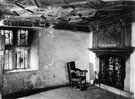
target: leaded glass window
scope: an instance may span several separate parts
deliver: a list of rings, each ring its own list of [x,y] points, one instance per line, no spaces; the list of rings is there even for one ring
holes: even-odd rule
[[[29,53],[30,49],[28,45],[28,41],[29,31],[26,29],[10,30],[9,30],[4,29],[0,30],[0,35],[4,35],[5,37],[5,63],[4,70],[10,70],[27,69],[31,68],[29,66],[29,55],[30,57]]]
[[[12,30],[0,30],[0,34],[3,35],[5,35],[5,45],[13,45],[13,34]]]
[[[13,51],[11,50],[5,50],[5,65],[4,69],[6,70],[10,70],[13,69]]]
[[[15,68],[20,69],[24,69],[28,68],[28,49],[26,48],[17,48],[16,54],[17,60],[17,67]]]
[[[20,29],[22,30],[18,30],[17,35],[17,45],[27,45],[28,43],[28,30],[24,30]]]

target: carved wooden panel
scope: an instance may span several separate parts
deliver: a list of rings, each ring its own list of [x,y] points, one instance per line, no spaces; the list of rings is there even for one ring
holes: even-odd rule
[[[122,26],[120,22],[116,22],[118,23],[112,23],[104,25],[101,27],[100,26],[99,33],[99,47],[120,47],[121,45],[121,41],[122,37],[121,39],[123,31],[123,30]]]
[[[131,25],[126,25],[129,24],[125,22],[125,19],[118,19],[120,20],[111,21],[105,22],[107,23],[100,24],[96,23],[98,24],[93,28],[92,27],[93,31],[92,29],[93,33],[93,48],[118,48],[131,47]]]

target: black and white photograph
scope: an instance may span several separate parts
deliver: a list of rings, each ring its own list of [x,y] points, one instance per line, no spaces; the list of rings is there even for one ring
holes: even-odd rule
[[[0,0],[0,99],[135,99],[135,0]]]

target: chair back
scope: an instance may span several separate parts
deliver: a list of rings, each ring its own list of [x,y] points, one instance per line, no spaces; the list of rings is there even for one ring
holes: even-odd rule
[[[75,86],[75,85],[81,87],[79,88],[83,88],[84,85],[85,87],[86,83],[86,74],[87,70],[81,70],[77,68],[76,69],[75,62],[76,61],[70,61],[72,62],[68,62],[67,65],[69,79],[69,83],[72,87]]]
[[[69,79],[69,83],[71,83],[72,76],[71,71],[71,70],[75,70],[76,66],[75,68],[75,61],[70,61],[72,62],[68,62],[67,65],[68,73]]]
[[[68,62],[67,65],[70,69],[71,70],[75,70],[76,66],[75,68],[75,61],[71,61],[73,62]]]

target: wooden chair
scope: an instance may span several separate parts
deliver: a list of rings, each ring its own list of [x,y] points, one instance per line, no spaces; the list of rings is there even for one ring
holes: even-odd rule
[[[81,89],[83,89],[86,84],[86,74],[87,70],[81,70],[75,67],[75,63],[73,60],[72,62],[68,62],[67,65],[69,77],[69,83],[71,87],[77,86]]]

